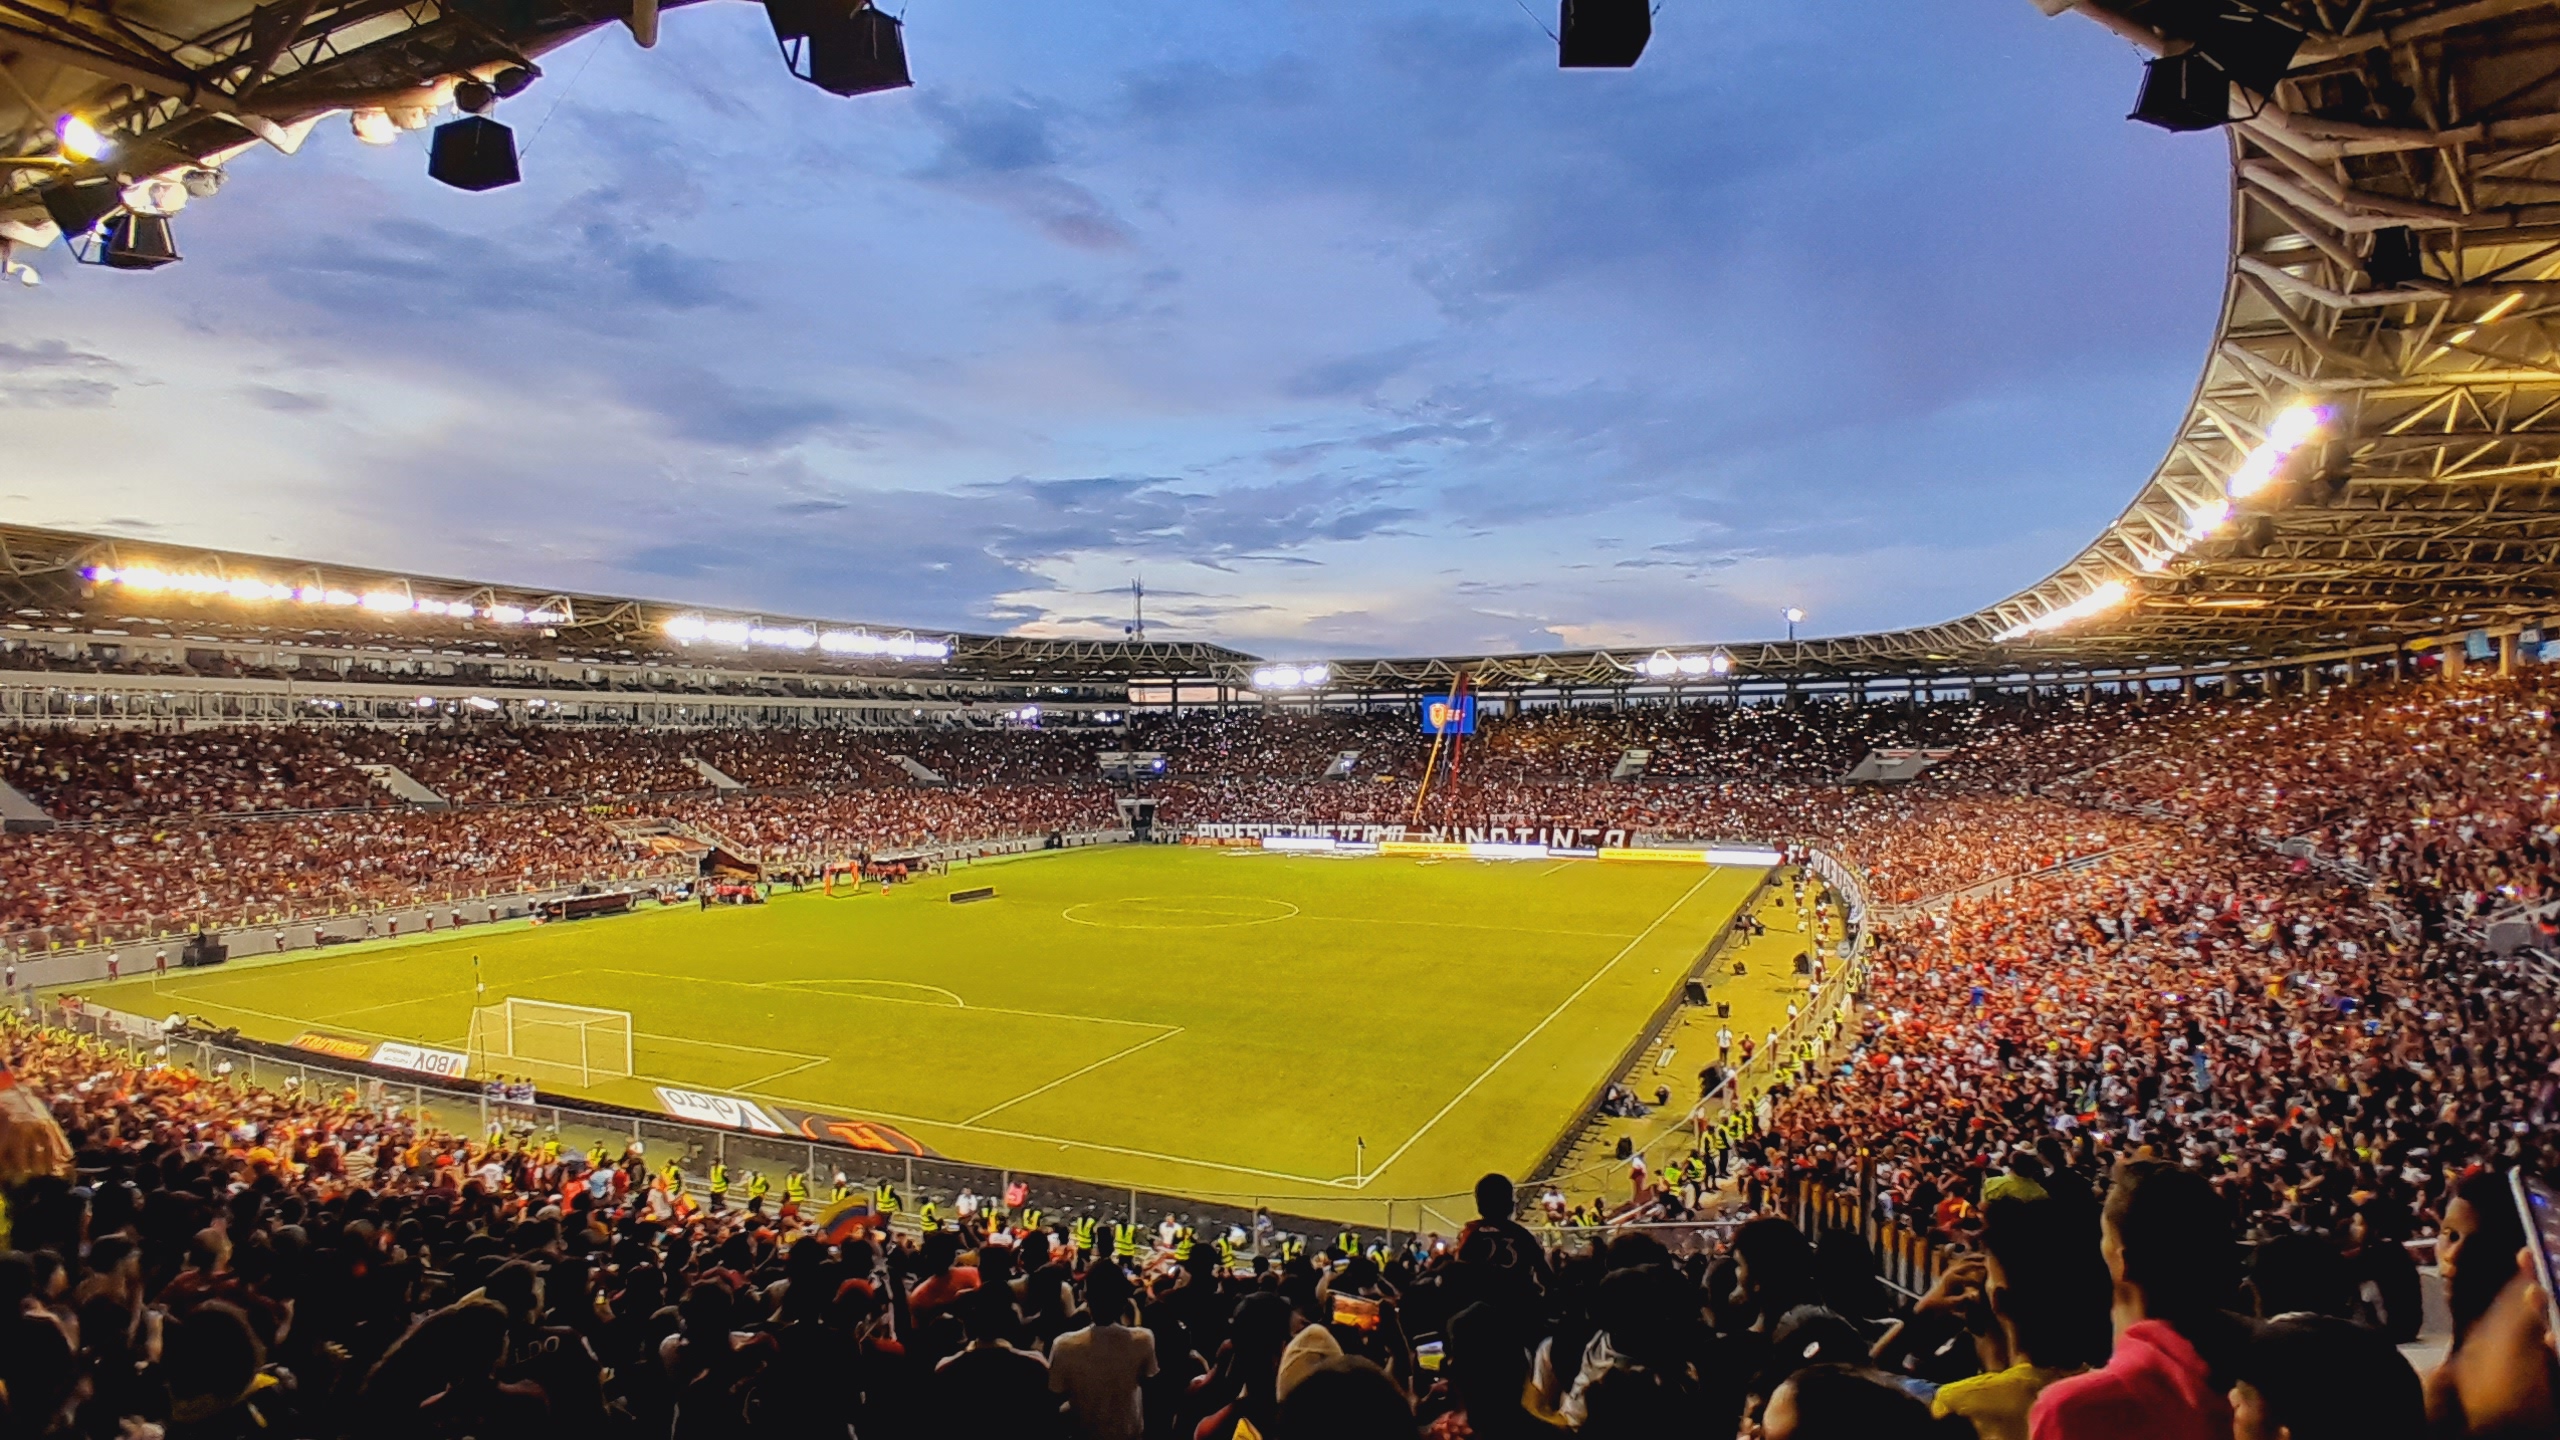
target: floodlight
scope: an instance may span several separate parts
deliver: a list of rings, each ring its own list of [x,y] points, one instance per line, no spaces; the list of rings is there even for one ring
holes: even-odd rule
[[[56,131],[58,145],[63,155],[75,161],[94,160],[110,152],[114,145],[88,122],[76,114],[66,114],[57,122]]]
[[[364,144],[380,146],[394,144],[400,131],[385,109],[358,109],[350,113],[351,129],[356,139]]]
[[[1791,606],[1784,609],[1783,618],[1790,624],[1800,623],[1807,618],[1807,613],[1800,608]]]

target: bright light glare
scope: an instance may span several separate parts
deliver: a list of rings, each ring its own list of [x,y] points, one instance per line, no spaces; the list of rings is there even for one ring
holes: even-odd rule
[[[395,143],[400,131],[386,111],[379,109],[359,109],[351,112],[350,120],[353,133],[356,139],[368,145],[385,146]]]
[[[64,115],[56,126],[59,147],[64,155],[74,160],[85,161],[96,159],[110,152],[114,146],[87,121],[77,115]]]
[[[772,627],[735,620],[712,620],[696,613],[669,618],[661,627],[664,634],[681,644],[703,643],[741,648],[773,648],[805,652],[813,650],[830,655],[872,656],[900,660],[947,660],[952,647],[946,641],[918,638],[907,632],[884,637],[861,629],[820,631],[806,625]]]
[[[1260,691],[1321,688],[1330,678],[1329,667],[1319,662],[1302,666],[1291,664],[1272,665],[1255,670],[1250,677],[1251,688]]]
[[[171,572],[148,566],[116,567],[91,566],[82,573],[93,584],[116,586],[139,594],[170,593],[251,603],[288,602],[317,607],[360,608],[380,614],[415,614],[458,619],[481,619],[500,624],[556,625],[569,619],[565,612],[508,605],[477,606],[468,601],[421,598],[389,589],[360,594],[339,588],[288,585],[255,578]]]
[[[1677,677],[1721,676],[1729,673],[1732,667],[1731,656],[1720,649],[1706,654],[1674,655],[1667,651],[1656,651],[1638,665],[1639,672],[1650,678],[1665,679]]]
[[[1996,639],[2002,643],[2057,629],[2113,608],[2127,600],[2130,591],[2122,580],[2111,580],[2099,586],[2080,599],[2060,607],[2030,621],[2022,622],[1999,634]]]

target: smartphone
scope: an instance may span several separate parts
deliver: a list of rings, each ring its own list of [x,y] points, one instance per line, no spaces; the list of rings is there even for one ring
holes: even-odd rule
[[[2555,1283],[2555,1254],[2560,1254],[2560,1196],[2541,1182],[2528,1176],[2522,1167],[2510,1172],[2511,1187],[2518,1207],[2538,1283],[2543,1288],[2546,1304],[2546,1319],[2553,1335],[2560,1335],[2560,1283]]]
[[[1335,1294],[1332,1303],[1332,1323],[1364,1331],[1376,1331],[1380,1323],[1380,1307],[1377,1301],[1354,1295]]]
[[[1435,1340],[1420,1343],[1415,1349],[1416,1362],[1419,1369],[1426,1372],[1435,1372],[1441,1369],[1444,1351],[1443,1342]]]

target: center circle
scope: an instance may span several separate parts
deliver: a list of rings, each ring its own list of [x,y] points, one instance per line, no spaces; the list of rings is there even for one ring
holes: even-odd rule
[[[1169,896],[1165,897],[1135,897],[1083,902],[1068,907],[1062,914],[1069,922],[1103,928],[1149,930],[1222,928],[1266,924],[1290,918],[1300,913],[1298,905],[1264,897],[1230,896]]]

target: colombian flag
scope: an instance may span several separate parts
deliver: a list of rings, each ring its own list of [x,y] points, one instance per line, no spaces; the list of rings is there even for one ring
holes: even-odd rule
[[[831,1244],[840,1243],[853,1237],[858,1231],[878,1226],[881,1219],[868,1196],[857,1195],[833,1202],[818,1217],[815,1223],[815,1233],[820,1240]]]

